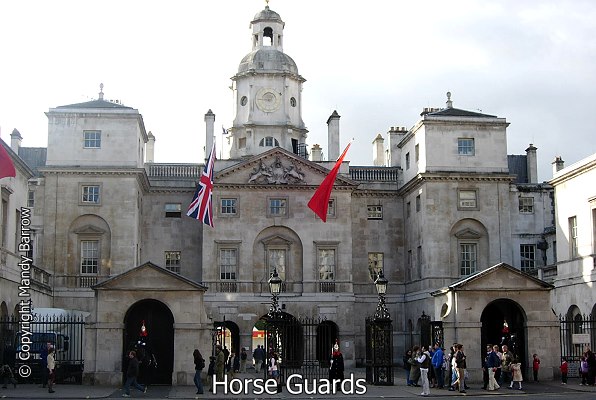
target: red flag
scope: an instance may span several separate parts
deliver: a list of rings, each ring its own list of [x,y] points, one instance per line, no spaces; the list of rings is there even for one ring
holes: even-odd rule
[[[326,222],[329,200],[337,174],[345,156],[352,142],[350,142],[345,149],[330,172],[325,178],[308,203],[308,207],[312,210],[325,222]]]
[[[4,147],[4,143],[0,143],[0,179],[6,177],[15,177],[16,175],[15,167],[11,158]]]

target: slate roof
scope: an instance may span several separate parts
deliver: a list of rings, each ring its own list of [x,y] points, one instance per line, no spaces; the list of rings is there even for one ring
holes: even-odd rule
[[[20,147],[18,152],[18,156],[30,167],[33,172],[35,176],[40,176],[38,168],[46,166],[47,154],[47,148],[39,147]]]
[[[426,115],[437,116],[444,116],[465,117],[489,118],[497,118],[496,116],[469,111],[461,109],[453,108],[444,108],[444,109],[426,114]]]
[[[55,107],[59,109],[66,108],[90,108],[113,109],[134,109],[126,106],[101,99],[98,99],[86,102],[60,106]]]

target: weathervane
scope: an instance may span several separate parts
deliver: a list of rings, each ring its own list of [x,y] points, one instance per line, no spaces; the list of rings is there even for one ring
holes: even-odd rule
[[[103,83],[100,83],[100,87],[99,98],[101,100],[103,100],[103,95],[104,95],[103,91],[103,87],[104,87]]]

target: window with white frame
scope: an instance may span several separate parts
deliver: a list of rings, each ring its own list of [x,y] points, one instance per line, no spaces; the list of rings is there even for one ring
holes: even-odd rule
[[[520,249],[521,271],[526,272],[536,269],[536,259],[535,261],[536,253],[536,245],[532,244],[520,244]]]
[[[271,198],[269,199],[269,203],[268,212],[269,216],[286,216],[287,214],[287,198]]]
[[[28,208],[33,208],[35,205],[35,193],[33,190],[29,190],[28,192],[27,205]]]
[[[219,252],[220,272],[220,280],[236,280],[236,276],[238,264],[238,250],[235,248],[220,248]]]
[[[477,271],[477,243],[460,243],[460,250],[459,254],[460,264],[460,276],[467,276]]]
[[[369,274],[373,282],[376,280],[379,274],[383,269],[383,258],[384,254],[379,252],[368,252],[368,264]]]
[[[83,240],[80,242],[81,250],[81,261],[80,265],[81,269],[81,274],[98,274],[99,258],[99,240]]]
[[[519,212],[522,213],[533,213],[534,211],[534,198],[532,197],[519,197]]]
[[[478,192],[476,189],[459,189],[458,192],[458,209],[462,210],[471,209],[477,210],[478,204],[477,200]]]
[[[280,145],[279,144],[278,140],[274,138],[269,136],[262,139],[261,140],[259,144],[260,147],[274,147],[274,146],[278,147]]]
[[[166,251],[165,254],[165,265],[166,269],[170,271],[175,273],[180,274],[181,256],[181,252],[179,251]]]
[[[287,249],[267,248],[267,256],[269,275],[270,276],[275,269],[282,281],[286,282],[286,263]]]
[[[179,203],[166,203],[164,208],[165,212],[165,217],[168,218],[181,218],[181,204]]]
[[[578,217],[574,216],[568,219],[569,228],[570,248],[570,257],[575,259],[578,255],[578,239],[577,222],[577,218]]]
[[[474,156],[475,154],[475,148],[474,139],[472,138],[459,138],[458,141],[458,154],[461,155],[470,156]]]
[[[336,215],[336,200],[332,198],[330,198],[328,202],[327,216],[330,217],[335,217]]]
[[[317,260],[319,276],[318,277],[320,281],[333,281],[335,278],[336,252],[334,248],[319,248],[318,251],[318,260]]]
[[[368,205],[367,208],[367,219],[370,220],[382,220],[383,218],[383,206],[381,205]]]
[[[81,202],[84,204],[100,204],[100,185],[81,185]]]
[[[97,130],[87,130],[83,132],[84,134],[84,148],[92,148],[94,149],[101,148],[101,131]]]
[[[237,213],[237,199],[235,198],[222,198],[220,202],[221,206],[220,211],[222,215],[236,215]]]

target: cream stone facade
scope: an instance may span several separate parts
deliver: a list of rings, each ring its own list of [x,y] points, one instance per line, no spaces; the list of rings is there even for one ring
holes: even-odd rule
[[[592,178],[594,160],[558,173],[549,184],[536,182],[536,147],[530,144],[524,155],[507,155],[507,119],[455,108],[449,92],[445,108],[424,109],[413,128],[393,127],[384,135],[374,134],[372,166],[353,166],[345,160],[334,185],[326,224],[306,206],[340,154],[340,116],[335,110],[328,119],[327,162],[319,145],[313,143],[309,158],[302,112],[302,86],[305,80],[283,48],[283,20],[267,6],[251,20],[251,52],[241,60],[233,80],[236,114],[225,140],[227,157],[215,163],[213,198],[214,229],[185,216],[205,164],[154,163],[155,136],[146,130],[139,110],[103,99],[103,86],[96,101],[51,108],[48,113],[48,149],[15,148],[13,158],[19,167],[17,178],[3,178],[2,186],[5,238],[0,266],[2,315],[14,314],[18,292],[18,255],[14,252],[15,210],[30,200],[35,241],[32,259],[39,274],[33,305],[87,311],[84,381],[115,384],[122,380],[123,356],[133,343],[142,323],[146,324],[159,365],[154,383],[190,384],[193,372],[191,354],[194,347],[209,356],[213,343],[222,333],[231,349],[254,348],[259,341],[258,322],[268,311],[271,298],[267,281],[275,268],[284,282],[279,305],[290,316],[320,317],[332,328],[349,367],[362,366],[366,353],[365,318],[374,314],[378,299],[373,281],[381,270],[390,282],[386,298],[393,325],[393,360],[397,366],[405,349],[423,341],[461,342],[466,346],[472,378],[479,378],[483,347],[489,343],[500,343],[503,320],[507,320],[526,369],[534,351],[542,354],[542,377],[554,376],[559,365],[558,320],[551,308],[562,314],[575,304],[583,314],[593,311],[594,195],[585,183]],[[560,258],[569,248],[563,237],[579,200],[577,257]],[[204,115],[207,149],[213,144],[216,116],[211,109]],[[571,277],[575,286],[564,286],[562,281]],[[554,212],[553,192],[557,199],[557,224]],[[436,329],[425,326],[426,316]],[[580,265],[584,272],[580,275],[573,273]]]

